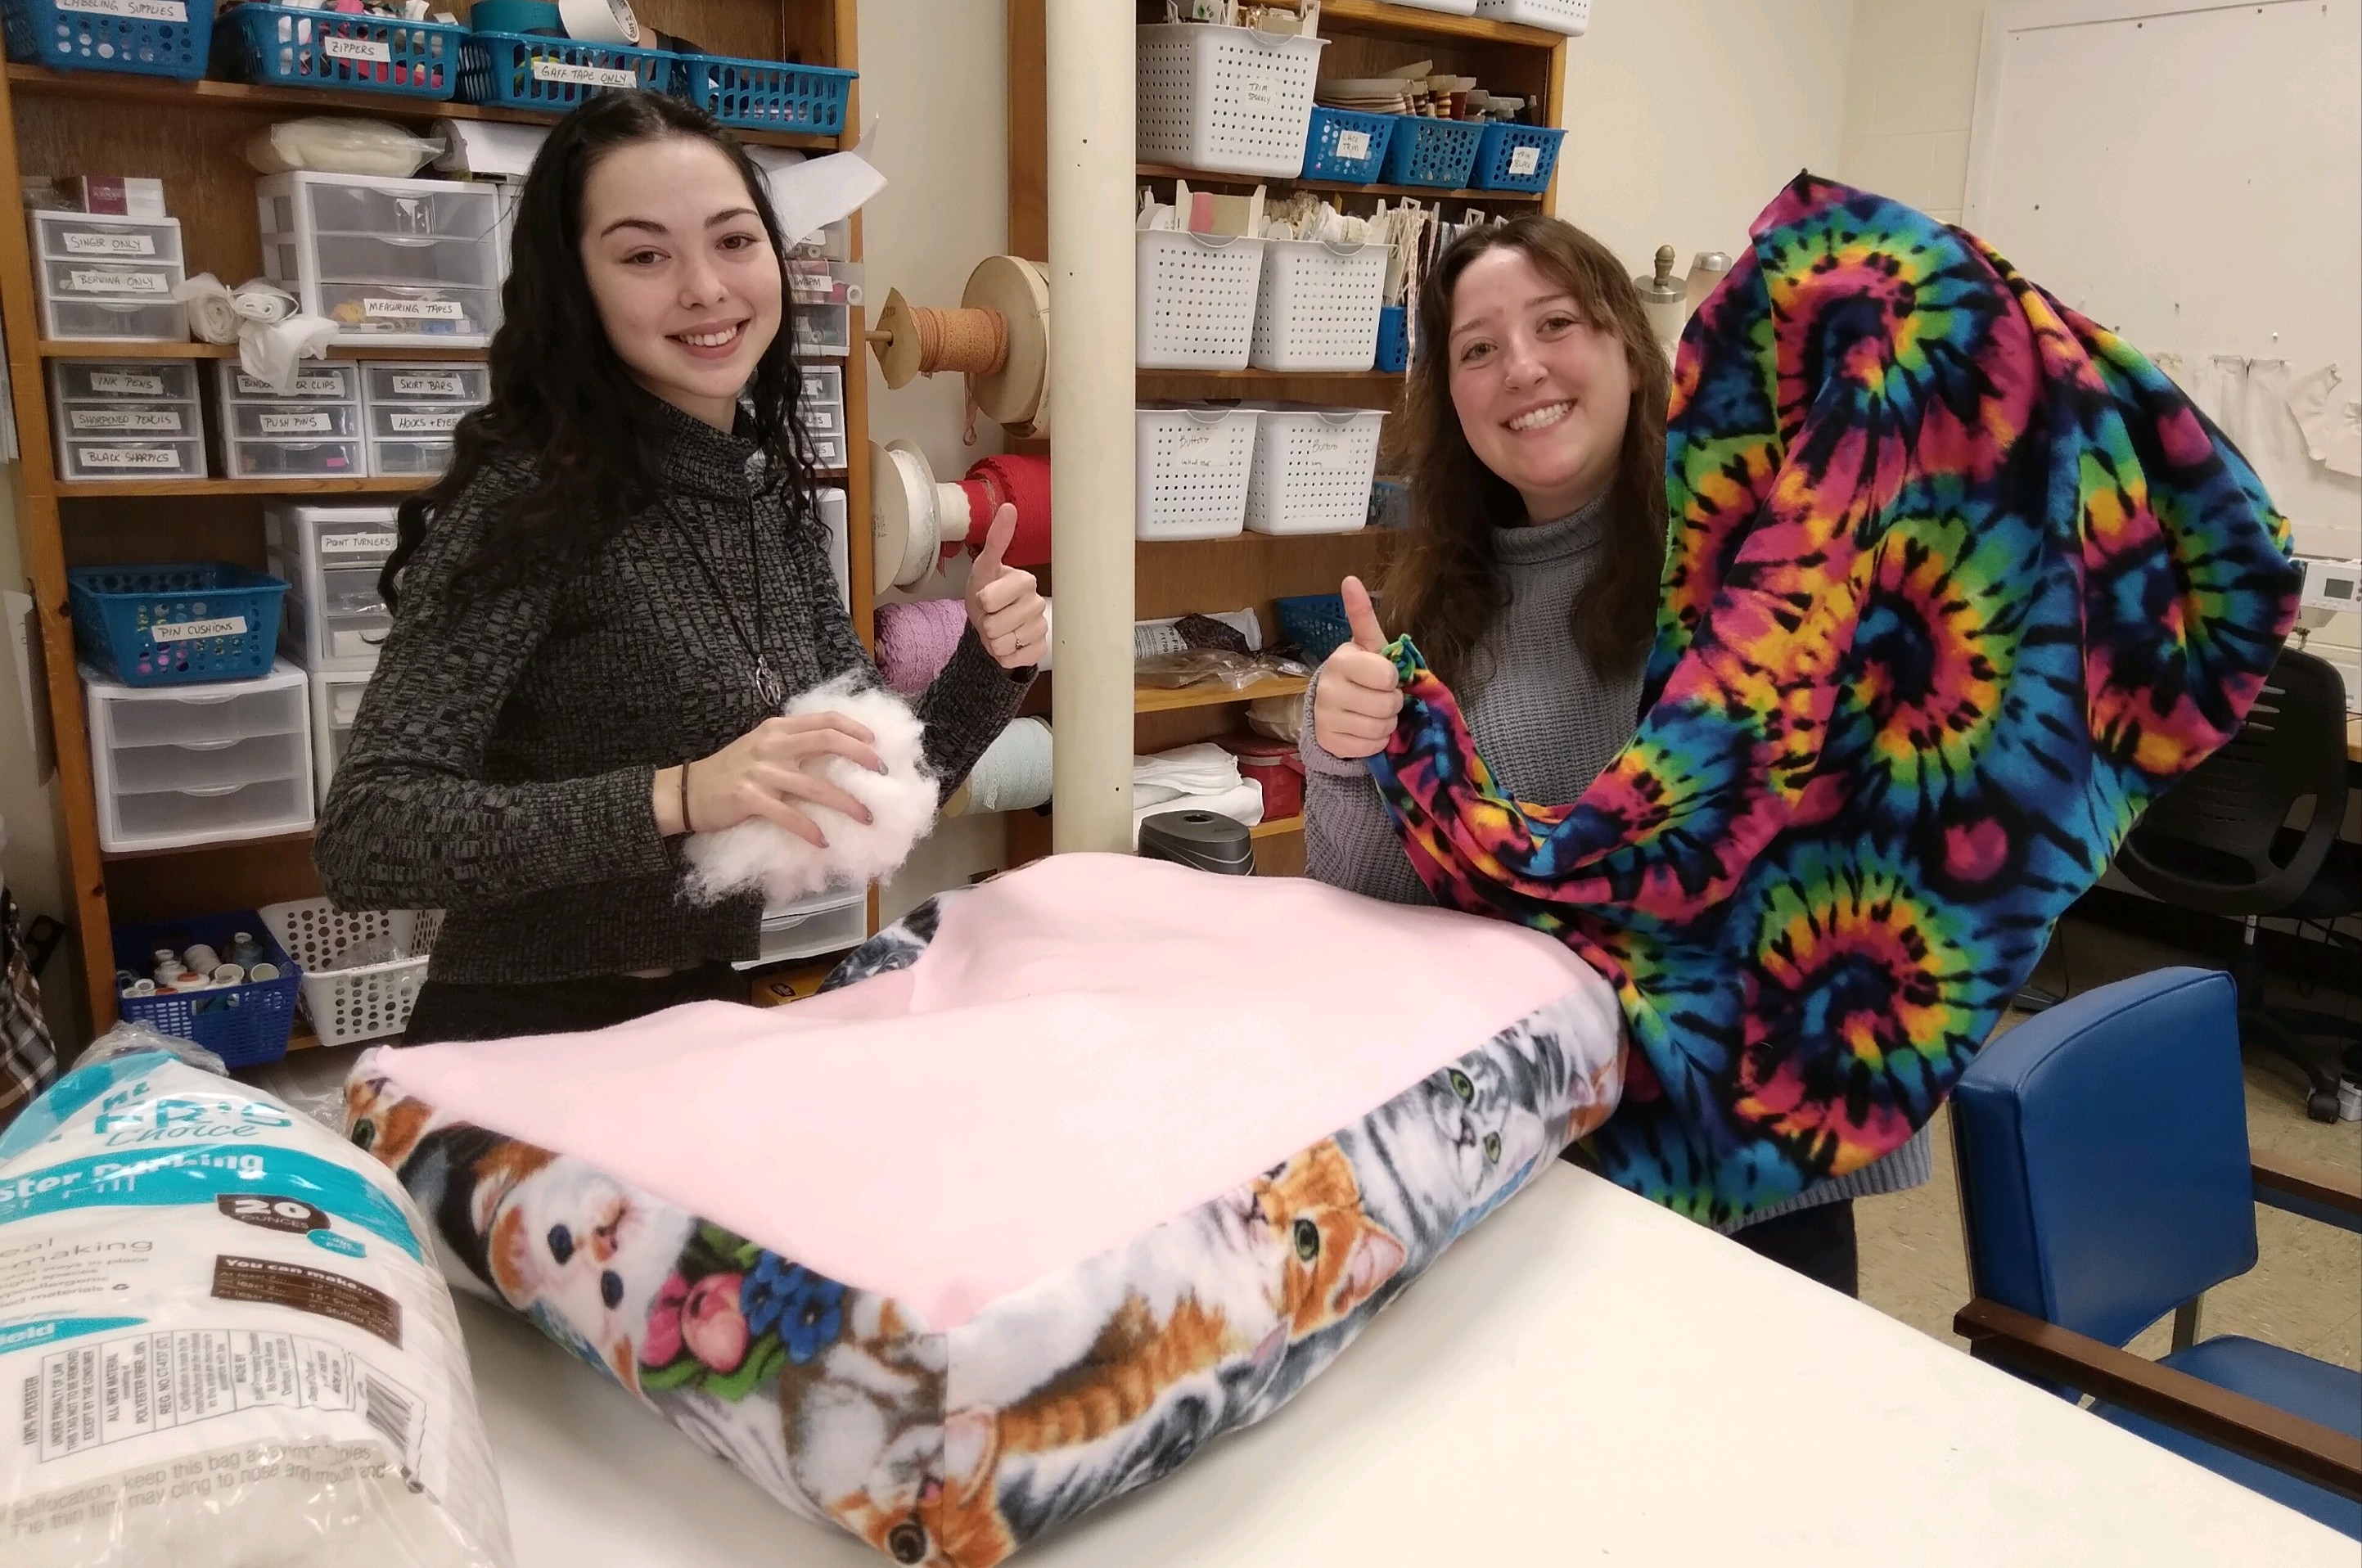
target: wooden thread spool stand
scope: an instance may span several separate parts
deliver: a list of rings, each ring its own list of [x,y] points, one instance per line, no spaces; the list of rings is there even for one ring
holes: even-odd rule
[[[891,390],[900,390],[918,376],[957,371],[967,382],[966,443],[976,443],[975,416],[979,411],[1021,439],[1048,436],[1049,300],[1046,279],[1035,262],[1004,254],[987,259],[970,274],[959,309],[947,311],[911,305],[898,289],[890,290],[876,327],[866,335]]]

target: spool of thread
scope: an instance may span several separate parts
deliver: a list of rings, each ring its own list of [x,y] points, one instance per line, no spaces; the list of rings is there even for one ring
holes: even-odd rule
[[[251,933],[237,932],[233,936],[227,961],[248,968],[263,958],[263,949]]]
[[[967,780],[968,810],[972,814],[987,814],[1035,808],[1051,800],[1053,774],[1052,733],[1048,723],[1037,717],[1021,717],[1012,722],[978,759]]]
[[[992,515],[1002,502],[1017,509],[1016,530],[1005,557],[1008,564],[1030,569],[1048,563],[1051,558],[1051,471],[1048,458],[1032,455],[1010,454],[982,459],[970,469],[968,483],[980,481],[987,489],[980,520],[975,501],[971,501],[971,525],[967,542],[970,550],[980,549]]]
[[[280,977],[280,972],[276,965],[266,962],[255,965],[250,967],[248,974],[248,980],[256,983],[262,983],[275,980]]]
[[[156,982],[149,978],[137,978],[126,988],[124,994],[135,998],[151,997],[157,994],[158,988]]]
[[[991,374],[1006,364],[1009,344],[1007,321],[998,310],[965,307],[946,309],[914,305],[910,309],[919,337],[921,373],[932,375],[944,370],[974,375]]]
[[[891,689],[909,697],[923,692],[951,660],[968,620],[964,602],[956,598],[878,605],[877,612],[877,650],[878,668]]]
[[[187,968],[200,975],[208,975],[223,962],[218,953],[211,944],[200,943],[192,945],[182,955]]]
[[[244,967],[235,963],[225,962],[215,966],[210,973],[210,978],[216,986],[234,986],[242,983],[247,976]]]

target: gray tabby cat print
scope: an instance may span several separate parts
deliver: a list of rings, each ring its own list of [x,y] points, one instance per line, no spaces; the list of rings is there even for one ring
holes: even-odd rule
[[[567,1157],[445,1118],[372,1071],[366,1057],[348,1087],[349,1135],[394,1170],[438,1230],[445,1266],[458,1286],[505,1303],[797,1513],[843,1526],[897,1563],[988,1568],[1042,1533],[1184,1463],[1208,1441],[1275,1412],[1456,1240],[1614,1110],[1622,1087],[1623,1044],[1572,997],[1525,1018],[1375,1110],[1191,1212],[1002,1297],[945,1333],[889,1297],[833,1279]],[[932,900],[852,955],[827,983],[832,990],[910,966],[933,938],[941,906]]]

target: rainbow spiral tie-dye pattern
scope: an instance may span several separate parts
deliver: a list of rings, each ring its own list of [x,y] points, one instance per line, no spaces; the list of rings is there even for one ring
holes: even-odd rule
[[[1456,701],[1406,638],[1393,649],[1409,695],[1394,742],[1370,763],[1420,876],[1444,905],[1523,922],[1567,941],[1617,984],[1639,1052],[1621,1110],[1584,1149],[1609,1178],[1705,1221],[1728,1222],[1895,1150],[1930,1118],[2039,958],[2055,920],[2096,880],[2147,803],[2235,732],[2295,615],[2288,529],[2242,457],[2137,350],[2047,296],[1979,240],[1894,202],[1803,175],[1757,220],[1753,247],[1689,326],[1679,354],[1666,455],[1672,538],[1637,738],[1577,803],[1547,807],[1507,800],[1475,752]]]

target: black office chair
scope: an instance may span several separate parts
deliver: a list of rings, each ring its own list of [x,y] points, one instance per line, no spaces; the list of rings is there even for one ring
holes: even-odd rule
[[[2119,852],[2115,864],[2133,883],[2163,900],[2198,911],[2244,919],[2243,941],[2231,970],[2238,989],[2242,1043],[2283,1056],[2303,1071],[2309,1082],[2308,1113],[2320,1121],[2337,1120],[2337,1045],[2323,1053],[2307,1043],[2323,1035],[2342,1043],[2345,1068],[2362,1072],[2362,1034],[2351,1021],[2313,1010],[2267,1008],[2256,941],[2258,918],[2268,916],[2327,922],[2362,911],[2362,875],[2350,850],[2337,844],[2346,795],[2344,687],[2335,668],[2317,657],[2289,648],[2282,653],[2241,730],[2224,747],[2154,801]],[[2283,827],[2297,801],[2312,801],[2310,823],[2301,834]]]

